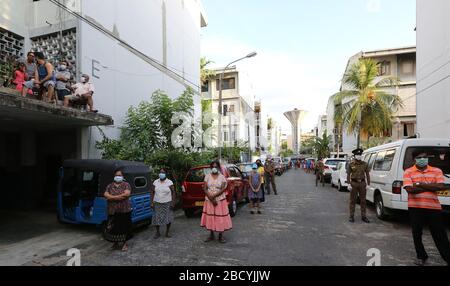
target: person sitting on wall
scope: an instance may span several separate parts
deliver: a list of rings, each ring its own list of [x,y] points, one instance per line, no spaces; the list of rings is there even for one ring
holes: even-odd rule
[[[16,90],[22,92],[24,85],[24,83],[28,80],[28,76],[26,72],[26,65],[23,63],[19,63],[17,68],[14,73],[14,78],[12,82],[16,87]],[[29,89],[28,94],[32,95],[32,91],[30,90]]]
[[[74,106],[74,104],[79,102],[86,103],[89,107],[90,112],[96,113],[99,111],[94,109],[93,96],[95,90],[93,84],[89,82],[90,77],[84,73],[81,77],[80,82],[72,86],[72,90],[74,91],[74,94],[65,96],[64,99],[64,107]]]
[[[47,92],[47,97],[42,97],[48,102],[52,102],[55,98],[55,87],[56,83],[55,79],[54,68],[52,64],[46,61],[44,54],[40,52],[36,52],[35,54],[37,61],[37,65],[34,79],[31,80],[24,83],[24,87],[22,91],[22,96],[25,97],[29,90],[29,89],[38,88],[41,94],[46,90]]]
[[[71,73],[68,69],[68,62],[64,60],[62,60],[59,65],[57,69],[56,76],[56,90],[57,96],[59,101],[64,101],[65,96],[71,95],[71,92],[69,83],[72,77]]]

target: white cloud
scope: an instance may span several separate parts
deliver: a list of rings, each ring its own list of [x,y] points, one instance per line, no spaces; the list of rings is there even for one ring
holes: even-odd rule
[[[289,121],[284,117],[283,113],[297,108],[308,112],[303,125],[303,131],[310,131],[317,123],[319,115],[324,114],[329,96],[336,92],[339,85],[339,79],[326,74],[328,67],[320,63],[314,63],[310,60],[302,59],[295,55],[290,55],[277,51],[261,50],[243,43],[216,37],[203,40],[202,45],[203,55],[215,62],[214,67],[223,67],[230,61],[241,57],[253,51],[259,52],[257,57],[245,60],[238,64],[238,69],[248,75],[250,79],[252,90],[257,99],[261,99],[267,111],[281,126],[284,131],[290,131]]]

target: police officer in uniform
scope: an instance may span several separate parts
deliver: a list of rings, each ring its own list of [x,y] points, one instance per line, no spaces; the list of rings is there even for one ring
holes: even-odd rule
[[[366,215],[366,189],[367,185],[370,185],[370,177],[368,164],[362,160],[362,155],[364,151],[361,149],[357,149],[352,152],[354,155],[354,159],[348,164],[347,169],[347,181],[350,186],[350,216],[349,221],[354,224],[355,220],[354,217],[355,213],[356,201],[359,194],[361,211],[362,221],[366,223],[370,223]]]
[[[277,189],[275,181],[275,164],[271,156],[268,156],[268,157],[264,165],[265,174],[265,178],[264,180],[266,188],[267,194],[270,195],[271,191],[271,185],[275,195],[278,195]]]

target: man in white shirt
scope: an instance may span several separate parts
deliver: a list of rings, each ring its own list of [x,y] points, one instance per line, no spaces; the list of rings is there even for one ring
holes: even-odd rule
[[[69,107],[71,101],[83,100],[87,101],[87,105],[89,106],[89,111],[92,112],[96,113],[99,111],[94,109],[93,96],[95,89],[93,84],[89,82],[90,77],[88,75],[84,74],[81,77],[80,83],[78,83],[72,86],[72,90],[74,91],[74,94],[70,95],[64,97],[64,105],[65,107]]]

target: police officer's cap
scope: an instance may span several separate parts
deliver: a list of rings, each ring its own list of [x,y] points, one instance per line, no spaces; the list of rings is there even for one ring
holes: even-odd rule
[[[361,155],[362,155],[364,151],[363,149],[357,149],[351,152],[356,156]]]

